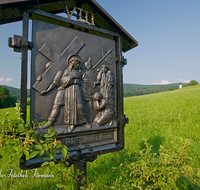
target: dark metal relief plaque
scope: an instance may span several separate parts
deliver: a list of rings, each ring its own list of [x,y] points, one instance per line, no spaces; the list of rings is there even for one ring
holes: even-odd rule
[[[116,56],[115,41],[105,38],[76,30],[37,20],[33,20],[32,39],[34,46],[32,50],[31,75],[31,119],[36,125],[41,122],[48,120],[49,124],[43,125],[39,130],[40,133],[45,133],[47,128],[53,126],[58,133],[58,138],[72,150],[82,149],[92,147],[115,143],[117,142],[117,107],[116,102],[117,98],[116,87]]]

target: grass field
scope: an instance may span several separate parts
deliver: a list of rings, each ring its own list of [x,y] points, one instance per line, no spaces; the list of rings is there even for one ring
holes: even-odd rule
[[[196,168],[200,168],[200,92],[200,86],[193,86],[171,91],[148,95],[125,98],[124,103],[125,114],[129,119],[129,123],[125,127],[125,148],[121,151],[98,156],[98,159],[93,162],[87,164],[87,168],[88,184],[94,184],[95,189],[110,189],[110,187],[116,183],[116,179],[120,174],[119,167],[120,163],[125,163],[133,158],[132,156],[135,152],[144,148],[143,138],[146,138],[149,143],[153,145],[153,152],[159,153],[158,152],[160,145],[162,145],[168,149],[170,149],[172,145],[172,141],[177,137],[181,137],[183,139],[191,139],[192,143],[187,153],[193,158],[189,162],[192,167]],[[1,189],[49,189],[56,189],[55,183],[60,181],[60,174],[56,172],[58,166],[55,166],[49,169],[54,174],[55,178],[1,178]],[[20,172],[17,161],[15,165],[9,165],[7,160],[2,160],[0,163],[0,169],[3,173],[7,169],[12,169]],[[0,114],[10,111],[11,118],[14,112],[15,114],[14,108],[0,110]],[[48,168],[41,168],[37,170],[40,174],[44,174]],[[72,189],[72,181],[65,181],[69,185],[67,189]],[[3,154],[9,154],[9,150],[4,150]]]
[[[160,145],[162,145],[169,149],[172,145],[171,143],[177,136],[186,139],[192,139],[192,144],[189,150],[189,155],[194,159],[190,162],[193,167],[200,168],[200,102],[200,86],[194,86],[171,91],[158,93],[144,96],[130,97],[124,99],[124,109],[125,114],[129,119],[129,124],[125,126],[125,147],[122,151],[99,156],[99,157],[94,163],[90,163],[88,169],[88,177],[90,182],[96,184],[103,189],[101,185],[102,183],[108,185],[113,183],[119,174],[119,170],[115,170],[111,172],[113,167],[118,167],[121,162],[126,162],[126,160],[131,159],[131,154],[143,148],[144,148],[143,139],[146,138],[149,143],[153,145],[153,152],[158,152]]]
[[[125,99],[125,113],[129,118],[129,124],[125,127],[126,140],[126,144],[125,148],[135,150],[140,148],[141,142],[143,138],[147,138],[150,143],[154,145],[155,152],[160,143],[170,149],[170,143],[176,136],[181,137],[184,139],[191,139],[193,143],[190,153],[194,156],[194,163],[200,166],[200,111],[200,86],[194,86],[192,87],[183,88],[178,90],[165,92],[149,95],[137,97],[130,97]]]
[[[12,107],[10,108],[8,108],[0,109],[0,121],[3,120],[6,113],[9,113],[8,118],[13,120],[18,118],[18,115],[16,113],[16,109]],[[29,116],[30,114],[30,107],[28,104],[27,109],[27,115]],[[30,122],[30,118],[28,117],[27,118],[27,122]]]

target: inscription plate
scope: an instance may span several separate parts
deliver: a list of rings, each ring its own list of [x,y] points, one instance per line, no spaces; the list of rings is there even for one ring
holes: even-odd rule
[[[78,136],[67,138],[62,138],[58,137],[58,140],[61,140],[62,144],[64,144],[68,147],[68,151],[77,150],[79,149],[90,148],[101,145],[116,143],[116,130],[114,131],[107,132],[103,132],[96,134],[89,134],[91,135],[86,134]]]

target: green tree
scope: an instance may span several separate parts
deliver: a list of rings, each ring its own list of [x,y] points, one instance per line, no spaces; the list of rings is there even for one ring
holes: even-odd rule
[[[0,86],[0,108],[4,108],[13,107],[15,106],[16,100],[13,95],[12,97],[9,93],[9,90],[7,88]]]
[[[192,80],[188,83],[188,87],[189,86],[197,85],[198,83],[198,81]]]
[[[176,90],[175,88],[171,88],[167,91],[171,91]]]

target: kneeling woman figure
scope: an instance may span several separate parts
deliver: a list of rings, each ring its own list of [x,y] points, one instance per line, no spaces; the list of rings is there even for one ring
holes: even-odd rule
[[[112,125],[112,121],[113,119],[114,113],[112,109],[112,107],[109,102],[105,99],[104,99],[102,94],[100,92],[96,92],[93,96],[94,104],[94,109],[99,112],[95,117],[93,122],[97,125],[99,126],[108,125]]]

